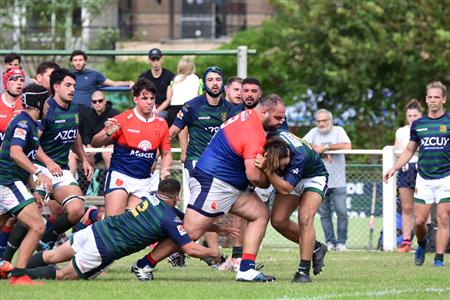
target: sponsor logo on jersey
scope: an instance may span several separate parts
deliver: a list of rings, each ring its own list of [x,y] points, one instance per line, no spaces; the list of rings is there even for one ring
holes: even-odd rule
[[[427,147],[442,146],[446,146],[449,140],[449,138],[443,137],[423,137],[421,143],[422,145]]]
[[[35,150],[31,150],[33,151],[30,151],[27,155],[28,158],[33,161],[34,160],[36,160],[37,151]]]
[[[152,149],[152,145],[150,141],[146,140],[142,140],[138,145],[138,148],[144,151],[148,151]]]
[[[64,119],[62,120],[55,120],[55,123],[59,124],[64,123],[65,123],[66,120]]]
[[[210,116],[200,116],[199,115],[198,120],[209,120],[210,118]]]
[[[59,139],[63,141],[74,140],[76,139],[78,131],[77,129],[69,129],[71,130],[66,130],[60,131],[56,137],[55,136],[54,140],[58,140]]]
[[[429,129],[427,128],[420,128],[415,131],[419,132],[426,131]]]
[[[140,130],[136,129],[132,129],[130,128],[126,130],[129,132],[136,133],[140,133]]]
[[[133,117],[133,113],[129,113],[131,114],[128,114],[126,118],[129,119],[131,119]]]
[[[445,133],[447,132],[447,126],[445,125],[440,125],[439,130],[440,132]]]
[[[25,129],[21,128],[16,128],[14,132],[13,138],[17,138],[21,139],[25,141],[26,139],[26,133],[27,133]]]
[[[299,172],[299,170],[300,169],[296,168],[292,170],[293,175],[294,174],[298,174]]]
[[[152,159],[154,157],[154,153],[148,152],[142,152],[138,150],[131,150],[130,152],[130,156],[140,157],[149,158],[147,159]]]
[[[178,231],[181,236],[182,234],[182,236],[187,234],[185,230],[184,229],[183,224],[182,226],[181,224],[177,226]]]
[[[28,128],[27,122],[28,123],[26,120],[21,120],[23,121],[20,121],[17,125],[20,127],[24,128]]]

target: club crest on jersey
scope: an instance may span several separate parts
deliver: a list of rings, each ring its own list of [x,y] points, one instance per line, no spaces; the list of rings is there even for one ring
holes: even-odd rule
[[[123,180],[119,178],[117,178],[115,184],[116,182],[116,186],[122,186],[123,184]]]
[[[74,116],[75,122],[77,124],[79,124],[79,116],[77,114]]]
[[[221,115],[222,122],[225,122],[227,119],[227,112],[222,112]]]
[[[150,141],[146,140],[141,141],[138,145],[138,148],[144,151],[148,151],[152,149],[152,145]]]
[[[447,126],[445,125],[440,125],[439,130],[439,131],[443,133],[447,132]]]
[[[216,210],[217,208],[217,202],[214,200],[213,200],[210,206],[211,209]]]
[[[177,118],[182,119],[184,115],[182,111],[180,110],[177,114]]]
[[[21,140],[26,140],[26,130],[22,128],[16,128],[14,132],[14,133],[13,137],[16,138],[23,139]]]

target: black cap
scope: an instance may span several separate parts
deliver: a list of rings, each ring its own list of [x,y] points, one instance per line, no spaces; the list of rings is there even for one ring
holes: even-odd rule
[[[160,49],[156,48],[154,48],[149,51],[148,56],[150,58],[161,58],[163,55]]]

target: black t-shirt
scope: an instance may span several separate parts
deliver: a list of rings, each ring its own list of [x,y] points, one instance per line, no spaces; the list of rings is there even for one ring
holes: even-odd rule
[[[139,78],[143,77],[149,80],[155,84],[157,90],[156,97],[156,106],[158,106],[166,99],[167,87],[169,86],[175,75],[170,71],[164,68],[162,70],[161,76],[157,78],[155,78],[152,74],[151,70],[149,70],[143,73],[139,76]]]

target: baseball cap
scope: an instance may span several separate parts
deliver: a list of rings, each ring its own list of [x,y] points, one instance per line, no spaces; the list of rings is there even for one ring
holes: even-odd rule
[[[152,48],[149,52],[148,54],[149,58],[153,58],[155,57],[159,58],[163,56],[163,55],[160,49],[156,48]]]

